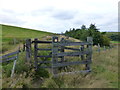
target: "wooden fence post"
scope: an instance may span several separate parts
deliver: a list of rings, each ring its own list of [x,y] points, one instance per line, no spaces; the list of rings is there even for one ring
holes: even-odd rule
[[[19,53],[17,53],[17,57],[14,62],[13,65],[13,67],[11,73],[11,77],[13,77],[15,71],[16,61],[18,60],[19,54]],[[20,46],[18,49],[20,53],[20,48]]]
[[[106,51],[106,47],[104,45],[104,51]]]
[[[14,37],[13,42],[13,44],[16,45],[16,39]]]
[[[84,45],[81,45],[80,50],[80,51],[84,52]],[[81,60],[84,60],[84,55],[81,55]]]
[[[37,47],[38,49],[38,42],[37,44],[38,39],[37,38],[33,40],[35,41],[34,44],[34,55],[35,67],[36,71],[38,68],[38,59],[37,58],[38,52]]]
[[[100,44],[98,42],[98,51],[100,54]]]
[[[28,63],[31,62],[31,39],[27,39],[26,42],[26,59]]]
[[[58,45],[56,45],[58,41],[58,37],[52,37],[52,67],[53,77],[56,73],[57,75],[57,68],[53,66],[58,62],[58,55],[57,57],[58,49]]]
[[[92,50],[93,38],[91,37],[87,37],[87,42],[91,44],[89,45],[87,45],[88,51],[89,49],[89,54],[87,54],[86,58],[88,59],[86,60],[92,61]],[[90,70],[90,64],[86,64],[86,70]]]
[[[64,56],[61,56],[61,63],[64,62]],[[61,52],[64,52],[64,46],[61,46]],[[63,39],[62,37],[60,42],[64,42],[64,37]]]

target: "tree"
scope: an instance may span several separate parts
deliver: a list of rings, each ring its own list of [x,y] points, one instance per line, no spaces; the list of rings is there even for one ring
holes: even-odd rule
[[[86,30],[86,26],[84,25],[82,25],[81,28],[82,30]]]
[[[93,37],[93,45],[98,45],[98,42],[101,46],[108,45],[109,45],[110,41],[109,38],[108,38],[104,35],[107,33],[101,33],[99,30],[99,28],[98,30],[95,24],[90,24],[89,28],[87,29],[85,25],[83,25],[82,24],[81,29],[77,29],[73,28],[72,31],[70,28],[70,31],[66,31],[65,35],[67,35],[74,38],[79,39],[83,41],[85,41],[87,37],[90,37],[88,36]]]

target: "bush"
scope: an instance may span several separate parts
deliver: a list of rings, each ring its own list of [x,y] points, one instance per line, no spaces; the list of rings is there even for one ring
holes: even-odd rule
[[[34,72],[34,78],[36,79],[41,77],[45,78],[49,78],[49,72],[46,70],[42,68],[39,68],[38,70]]]
[[[110,40],[107,36],[103,35],[102,38],[103,42],[102,40],[102,43],[104,46],[109,46],[110,44]]]

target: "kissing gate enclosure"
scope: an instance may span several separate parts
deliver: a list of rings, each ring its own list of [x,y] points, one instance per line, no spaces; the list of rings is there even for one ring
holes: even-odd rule
[[[33,52],[34,57],[34,65],[36,70],[38,70],[40,68],[51,68],[52,70],[52,72],[54,76],[61,75],[69,73],[82,72],[86,73],[91,71],[90,66],[90,64],[92,60],[92,47],[93,41],[91,37],[87,37],[87,42],[72,42],[67,40],[66,41],[63,37],[59,42],[58,37],[54,36],[53,38],[52,36],[52,41],[41,41],[37,39],[34,39],[34,41],[31,41],[31,39],[27,39],[26,42],[26,58],[28,62],[31,62],[31,58]],[[67,66],[71,67],[73,65],[78,65],[80,64],[84,64],[85,66],[86,67],[82,70],[76,71],[73,72],[73,71],[61,73],[58,72],[60,68],[69,67]],[[39,44],[40,45],[43,47],[43,45],[47,44],[52,47],[50,48],[40,48]],[[80,58],[80,60],[76,61],[73,59],[73,61],[70,57],[74,57],[75,57],[75,56]],[[48,55],[41,55],[40,51],[41,52],[45,52],[43,51],[48,51],[50,52],[46,54]],[[33,51],[32,53],[31,47],[32,49],[32,42],[34,45]],[[79,48],[76,48],[75,46],[79,46]],[[69,57],[67,60],[66,59],[65,57]],[[74,46],[75,47],[72,47],[70,46]],[[43,59],[40,59],[41,58]]]

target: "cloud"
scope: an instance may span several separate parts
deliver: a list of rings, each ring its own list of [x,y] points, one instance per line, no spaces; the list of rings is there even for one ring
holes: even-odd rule
[[[61,10],[62,11],[55,12],[55,14],[53,16],[54,18],[62,20],[69,20],[74,18],[76,14],[77,13],[73,11],[69,11]]]
[[[0,22],[6,24],[13,24],[20,25],[24,24],[24,21],[21,21],[21,20],[14,17],[7,16],[3,15],[5,16],[1,15],[0,16]]]
[[[41,30],[58,33],[63,32],[71,28],[80,28],[83,24],[87,26],[88,28],[91,23],[95,23],[98,28],[102,31],[107,30],[105,31],[114,30],[119,30],[116,28],[118,28],[117,24],[118,24],[117,20],[118,16],[117,17],[118,13],[117,7],[118,5],[118,0],[76,0],[63,0],[65,1],[59,0],[22,0],[18,1],[14,0],[1,0],[0,11],[0,22],[10,24],[27,28],[31,28]]]

